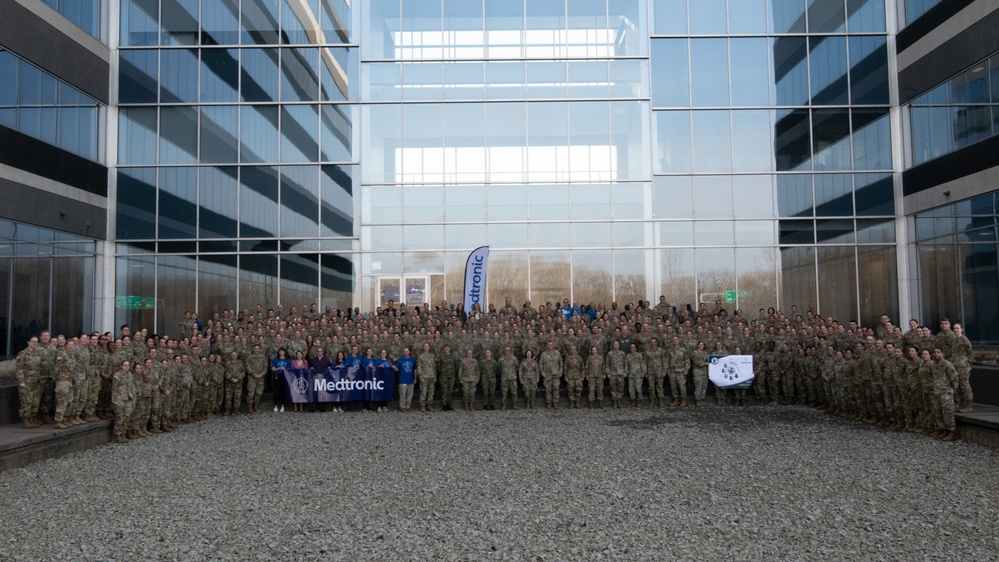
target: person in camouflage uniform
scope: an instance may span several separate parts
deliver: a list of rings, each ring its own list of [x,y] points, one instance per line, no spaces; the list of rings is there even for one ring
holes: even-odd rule
[[[76,426],[87,422],[83,419],[86,404],[87,392],[89,383],[87,378],[90,362],[90,339],[88,334],[81,334],[72,352],[74,362],[73,379],[73,391],[71,420]]]
[[[105,369],[107,348],[103,338],[95,334],[90,337],[89,358],[86,377],[87,381],[83,411],[84,421],[93,422],[101,420],[97,414],[97,409],[100,393],[103,371]]]
[[[76,365],[73,353],[76,344],[72,340],[67,343],[65,350],[56,350],[55,357],[54,379],[55,383],[55,429],[66,429],[76,424],[72,422],[72,412],[74,395],[73,388]]]
[[[55,384],[54,373],[56,365],[57,348],[51,340],[51,335],[48,330],[44,330],[40,333],[38,346],[36,352],[40,358],[39,381],[39,417],[44,424],[56,423],[53,417],[55,397]]]
[[[442,352],[437,361],[437,375],[442,397],[442,410],[447,411],[452,410],[452,403],[458,367],[458,362],[449,344],[445,344]]]
[[[540,370],[537,362],[534,358],[534,354],[532,349],[528,348],[525,352],[524,360],[519,364],[519,380],[524,389],[526,409],[534,409],[536,399],[538,390],[538,385],[540,374]]]
[[[117,444],[129,442],[125,432],[131,431],[131,416],[134,403],[135,392],[130,367],[130,362],[126,360],[119,365],[119,369],[112,377],[112,386],[111,401],[114,414],[114,425],[113,430]]]
[[[169,361],[163,358],[156,364],[153,359],[149,357],[147,369],[147,377],[149,381],[151,392],[150,415],[150,427],[149,432],[154,434],[163,431],[163,417],[164,389],[162,383],[166,372],[169,367]]]
[[[952,441],[956,438],[955,409],[954,394],[959,386],[958,375],[953,365],[945,359],[942,349],[938,346],[933,351],[931,360],[928,351],[924,350],[924,361],[928,361],[932,380],[932,397],[935,407],[935,419],[937,430],[931,435],[945,441]]]
[[[667,375],[668,367],[668,355],[665,349],[659,346],[659,339],[653,336],[649,341],[649,347],[645,352],[646,363],[648,372],[650,405],[657,405],[661,408],[665,406],[664,380]]]
[[[475,394],[480,378],[479,365],[474,356],[474,352],[472,347],[466,348],[465,356],[461,361],[459,367],[459,376],[462,387],[463,407],[464,411],[472,411],[474,407]]]
[[[147,371],[146,366],[153,363],[148,361],[142,364],[136,364],[133,368],[133,381],[135,392],[135,401],[131,417],[132,426],[126,437],[130,439],[136,439],[145,437],[149,435],[146,429],[151,416],[152,398],[152,382],[150,378],[151,374]]]
[[[600,351],[598,347],[594,345],[590,349],[585,365],[585,371],[587,383],[589,390],[589,400],[590,408],[596,407],[602,408],[604,399],[603,394],[604,383],[607,375],[605,365],[604,355]]]
[[[484,358],[480,363],[481,382],[483,395],[483,410],[495,410],[495,402],[497,375],[499,367],[498,363],[493,357],[493,353],[491,349],[484,349]]]
[[[519,369],[519,363],[517,359],[513,354],[511,346],[508,345],[503,348],[503,354],[499,361],[499,367],[501,387],[500,394],[500,410],[506,410],[508,397],[509,398],[512,409],[518,409],[518,392],[517,388]]]
[[[240,360],[236,351],[231,351],[225,365],[226,377],[226,396],[224,402],[224,415],[236,415],[240,414],[240,409],[243,385],[245,374],[245,364]]]
[[[670,385],[673,399],[671,406],[687,407],[687,393],[686,380],[687,372],[690,366],[689,354],[686,348],[682,345],[678,336],[673,336],[673,347],[670,352],[669,365],[669,371]]]
[[[579,409],[580,405],[584,372],[584,362],[575,345],[570,345],[563,366],[569,400],[569,407]]]
[[[40,380],[41,356],[37,351],[39,340],[36,336],[28,339],[28,346],[17,355],[15,364],[20,402],[20,415],[25,429],[32,429],[42,426],[38,416],[41,384]]]
[[[611,350],[606,354],[605,361],[605,367],[610,386],[613,408],[621,408],[620,403],[623,397],[624,384],[627,374],[627,360],[626,355],[620,348],[620,341],[614,340],[611,344]]]
[[[420,385],[420,411],[433,411],[433,407],[437,368],[436,370],[437,361],[436,357],[431,351],[431,346],[428,342],[423,344],[423,353],[417,358],[416,371],[416,377],[417,381]]]
[[[696,348],[690,353],[690,357],[692,376],[694,387],[694,392],[695,406],[700,407],[704,406],[708,381],[708,361],[709,357],[704,341],[699,341]]]
[[[548,408],[557,408],[560,396],[560,381],[563,371],[563,363],[561,354],[554,347],[554,342],[550,340],[546,344],[545,351],[541,353],[539,360],[539,366],[541,375],[544,381],[546,404]]]
[[[642,388],[644,381],[648,375],[647,365],[644,356],[638,350],[638,345],[632,342],[629,346],[629,352],[626,357],[626,369],[627,373],[629,397],[631,401],[631,406],[635,408],[643,406]]]
[[[261,351],[260,345],[258,344],[253,346],[253,351],[250,356],[246,359],[245,363],[247,387],[247,401],[249,413],[254,413],[258,411],[260,401],[263,393],[265,381],[264,379],[268,369],[269,363],[267,359]]]
[[[955,400],[957,404],[957,412],[966,413],[973,411],[973,394],[970,384],[970,376],[971,370],[970,361],[973,356],[973,350],[970,341],[964,333],[963,326],[959,323],[955,323],[953,327],[955,338],[951,346],[951,355],[947,357],[956,370],[958,379],[958,388],[955,395]]]

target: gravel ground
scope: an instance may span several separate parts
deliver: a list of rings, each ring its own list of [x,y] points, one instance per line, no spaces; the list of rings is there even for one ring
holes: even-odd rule
[[[999,454],[985,448],[872,428],[801,407],[708,408],[697,410],[586,410],[362,414],[262,414],[206,421],[125,445],[109,445],[0,474],[0,511],[7,523],[0,545],[0,560],[203,560],[474,560],[833,559],[842,560],[897,559],[986,560],[999,558],[999,488],[996,484]]]

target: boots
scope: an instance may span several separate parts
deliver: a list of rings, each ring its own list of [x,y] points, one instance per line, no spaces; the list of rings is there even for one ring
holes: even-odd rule
[[[956,432],[952,431],[948,431],[944,433],[944,434],[940,439],[940,440],[945,441],[954,441],[956,437]]]
[[[85,422],[77,415],[73,415],[68,421],[71,425],[75,426],[84,424]]]
[[[126,438],[124,434],[118,433],[115,438],[116,443],[123,444],[128,442],[128,439]]]
[[[60,422],[55,423],[54,427],[55,429],[60,430],[67,429],[71,427],[72,426],[64,421],[62,421]]]
[[[702,400],[695,400],[695,406],[699,408],[704,406],[704,401]]]
[[[680,408],[684,408],[687,406],[687,402],[686,398],[683,398],[680,403]]]
[[[679,403],[679,402],[678,398],[674,396],[671,401],[670,406],[671,407],[678,407]]]
[[[55,421],[51,416],[46,413],[42,415],[41,420],[42,418],[42,423],[46,425],[55,423]]]
[[[959,413],[965,413],[974,412],[973,407],[971,402],[964,402],[955,410]]]

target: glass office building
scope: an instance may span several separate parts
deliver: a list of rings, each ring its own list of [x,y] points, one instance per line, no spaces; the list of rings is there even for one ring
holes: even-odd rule
[[[600,0],[420,0],[360,2],[232,0],[162,2],[123,0],[119,17],[117,171],[115,175],[116,296],[155,297],[156,308],[116,308],[116,320],[170,331],[186,311],[303,304],[370,309],[388,300],[454,302],[461,296],[465,258],[477,245],[491,246],[488,301],[632,302],[665,294],[673,304],[728,300],[741,309],[794,304],[842,319],[876,320],[882,313],[899,313],[886,8],[883,1],[805,0],[694,1]]]
[[[46,221],[2,215],[15,228],[0,240],[0,275],[20,267],[16,252],[30,252],[51,283],[59,276],[53,257],[71,244],[94,276],[94,300],[82,309],[81,330],[129,323],[172,334],[186,310],[209,314],[224,309],[311,305],[369,310],[390,300],[413,303],[461,300],[465,259],[477,246],[491,246],[487,302],[632,302],[664,296],[673,304],[724,301],[729,308],[797,307],[872,325],[883,312],[903,323],[911,315],[933,325],[942,315],[965,320],[976,343],[999,340],[989,327],[999,311],[995,193],[999,186],[999,34],[999,11],[986,0],[952,3],[930,0],[93,0],[81,3],[47,0],[37,14],[67,19],[58,29],[91,52],[103,54],[87,41],[106,41],[107,87],[88,80],[86,66],[48,61],[11,33],[1,36],[0,129],[57,149],[105,171],[100,189],[85,184],[105,212],[64,229],[58,217]],[[9,310],[19,293],[8,272],[5,295]],[[29,313],[38,325],[54,322],[46,308]],[[54,169],[52,177],[71,184],[77,175]]]

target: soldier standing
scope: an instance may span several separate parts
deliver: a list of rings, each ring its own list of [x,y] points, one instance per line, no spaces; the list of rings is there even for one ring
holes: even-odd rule
[[[964,333],[963,326],[959,323],[955,323],[953,327],[956,338],[952,343],[951,350],[951,356],[947,358],[953,365],[957,373],[958,381],[958,386],[955,396],[958,412],[965,413],[973,411],[973,395],[970,383],[970,360],[973,356],[972,345]]]
[[[602,408],[603,402],[603,389],[606,376],[604,357],[600,352],[597,346],[593,345],[591,348],[585,364],[586,377],[589,388],[589,394],[590,408],[597,407]]]
[[[223,402],[224,406],[224,415],[238,415],[240,412],[242,389],[245,376],[245,365],[238,357],[237,351],[231,351],[228,360],[225,365],[226,375],[226,396]]]
[[[653,336],[649,341],[649,348],[645,352],[646,363],[648,371],[650,406],[658,404],[660,408],[665,405],[664,401],[665,397],[664,390],[664,378],[666,377],[668,356],[665,350],[658,345],[659,339]]]
[[[560,381],[563,370],[563,363],[561,355],[558,351],[554,349],[554,342],[550,340],[546,343],[546,348],[539,358],[539,364],[541,375],[543,378],[545,387],[546,405],[549,408],[557,408],[560,394]]]
[[[503,351],[503,355],[499,361],[499,367],[501,380],[500,401],[501,410],[506,410],[507,397],[509,397],[512,409],[519,409],[518,402],[517,380],[519,369],[519,362],[513,354],[511,345],[505,345]]]
[[[673,336],[673,347],[670,352],[669,367],[670,371],[669,374],[671,390],[673,398],[671,406],[686,407],[686,378],[687,372],[690,366],[690,362],[687,349],[682,345],[678,336]]]
[[[570,403],[569,407],[579,409],[580,405],[583,378],[584,374],[584,363],[583,358],[579,355],[577,346],[573,345],[568,348],[568,354],[565,359],[564,364],[564,374],[567,385],[567,392]]]
[[[632,407],[641,407],[643,404],[642,391],[642,387],[644,380],[647,376],[647,367],[644,356],[638,352],[638,346],[634,343],[629,343],[629,352],[626,358],[626,368],[629,385],[629,395]]]
[[[690,358],[694,390],[695,406],[700,407],[704,406],[705,399],[708,380],[708,363],[709,357],[704,341],[699,341],[695,350],[690,353]]]
[[[534,358],[533,350],[528,348],[525,352],[524,360],[519,364],[519,375],[520,383],[524,388],[526,408],[533,410],[537,395],[540,369],[537,362]]]
[[[938,346],[934,348],[929,368],[932,376],[932,396],[935,408],[937,429],[933,436],[945,441],[951,441],[955,440],[956,430],[954,411],[954,394],[958,387],[958,375],[953,365],[945,359],[942,349]],[[924,349],[924,360],[928,360],[929,352]]]
[[[65,429],[78,424],[73,423],[71,418],[72,408],[75,361],[72,356],[76,345],[72,340],[67,343],[65,351],[56,349],[55,354],[54,380],[55,384],[55,429]]]
[[[457,362],[450,345],[445,344],[443,351],[437,362],[438,382],[441,390],[442,400],[442,410],[447,411],[452,410],[453,393],[456,381],[457,369]]]
[[[420,386],[420,411],[433,411],[433,406],[436,377],[436,358],[430,350],[430,343],[424,343],[423,348],[423,353],[417,358],[416,373]]]
[[[249,413],[253,413],[257,412],[264,388],[264,378],[267,372],[268,366],[268,361],[261,351],[260,344],[253,345],[253,353],[246,359],[245,366],[247,377],[247,401]]]
[[[130,417],[134,403],[134,390],[130,368],[130,362],[126,360],[120,363],[118,371],[112,377],[111,401],[114,418],[114,432],[117,443],[127,443],[128,439],[125,434],[131,429],[131,422]]]
[[[483,410],[495,410],[496,379],[498,370],[498,363],[493,357],[493,353],[491,349],[484,349],[484,359],[479,363],[483,396]]]
[[[41,426],[38,416],[39,403],[41,356],[37,351],[39,341],[37,337],[31,337],[28,342],[28,347],[17,354],[16,363],[16,372],[20,402],[20,414],[25,429],[33,429]]]
[[[610,382],[612,402],[612,407],[617,408],[621,407],[620,402],[623,396],[624,387],[624,383],[627,373],[626,357],[624,352],[620,348],[620,342],[614,339],[611,344],[611,350],[606,354],[605,363],[605,368]]]
[[[474,408],[474,403],[476,388],[479,382],[480,377],[478,361],[474,358],[474,351],[470,346],[466,350],[465,357],[461,360],[459,368],[459,377],[462,385],[463,405],[464,411],[472,411]]]

